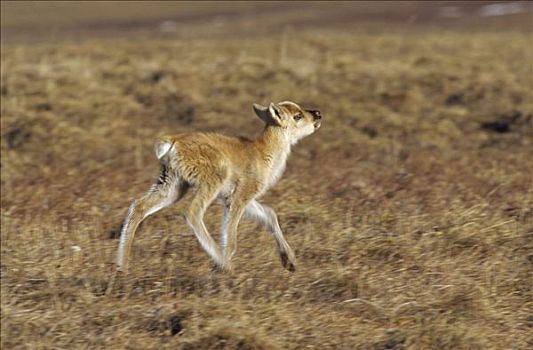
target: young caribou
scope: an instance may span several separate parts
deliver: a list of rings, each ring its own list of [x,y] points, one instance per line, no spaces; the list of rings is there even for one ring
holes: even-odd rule
[[[194,191],[190,207],[183,213],[187,223],[196,236],[201,246],[208,254],[220,270],[231,271],[231,259],[237,248],[237,227],[241,217],[250,219],[266,227],[275,240],[282,265],[289,271],[295,271],[295,259],[293,251],[285,239],[273,209],[258,202],[258,198],[277,182],[284,170],[292,146],[304,137],[310,135],[320,127],[322,118],[320,112],[315,110],[306,110],[292,102],[287,101],[276,104],[271,103],[268,108],[254,103],[253,108],[256,114],[266,124],[263,133],[254,140],[226,136],[214,133],[192,133],[164,136],[157,139],[154,146],[155,153],[160,162],[161,170],[158,180],[144,196],[132,202],[122,228],[117,259],[118,270],[126,271],[135,232],[140,223],[147,217],[181,199],[189,189]],[[207,230],[203,220],[204,212],[215,199],[221,199],[224,205],[224,211],[219,248]]]

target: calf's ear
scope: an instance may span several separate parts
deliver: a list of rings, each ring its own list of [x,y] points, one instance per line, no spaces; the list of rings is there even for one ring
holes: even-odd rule
[[[267,107],[254,103],[253,108],[257,116],[267,124],[269,124],[281,126],[282,111],[276,104],[272,103]]]

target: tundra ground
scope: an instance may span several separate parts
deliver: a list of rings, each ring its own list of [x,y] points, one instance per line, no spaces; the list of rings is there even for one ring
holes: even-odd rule
[[[2,47],[1,94],[1,348],[260,349],[524,349],[532,347],[533,185],[533,90],[531,29],[478,26],[469,31],[448,26],[386,24],[302,26],[266,31],[240,23],[246,34],[196,36],[179,32],[113,38],[9,43]],[[265,104],[288,99],[321,111],[324,119],[321,129],[295,146],[282,180],[261,200],[277,210],[282,227],[297,256],[297,271],[291,274],[280,267],[273,239],[266,232],[246,222],[241,222],[234,275],[211,274],[208,259],[179,215],[188,199],[147,219],[136,234],[129,276],[120,276],[111,285],[117,244],[116,235],[131,200],[145,192],[158,174],[158,164],[152,150],[153,139],[160,134],[206,130],[251,136],[260,132],[262,124],[252,113],[252,102]],[[221,208],[214,204],[205,219],[211,232],[218,239]],[[273,25],[261,16],[255,23]]]

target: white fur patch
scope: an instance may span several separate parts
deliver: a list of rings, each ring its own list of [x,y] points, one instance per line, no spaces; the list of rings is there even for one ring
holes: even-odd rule
[[[293,138],[291,141],[291,145],[295,145],[298,141],[307,136],[311,135],[315,130],[313,124],[308,124],[296,130],[294,134]]]
[[[227,246],[228,231],[228,227],[227,227],[229,219],[229,209],[225,208],[222,223],[221,230],[220,243],[222,251],[223,252],[224,252]]]
[[[128,213],[126,218],[123,224],[122,231],[121,231],[119,247],[117,257],[117,264],[119,268],[121,268],[123,264],[125,246],[127,239],[126,235],[128,226],[136,206],[136,204],[135,199],[130,206],[128,210]]]
[[[159,141],[154,144],[154,150],[157,158],[160,159],[166,155],[168,153],[172,146],[172,143],[164,141]]]

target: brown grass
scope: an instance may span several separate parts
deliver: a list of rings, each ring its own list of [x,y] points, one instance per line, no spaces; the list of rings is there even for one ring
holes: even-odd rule
[[[10,45],[2,48],[1,165],[1,348],[270,349],[524,349],[531,347],[532,307],[533,157],[533,97],[531,33],[511,31],[469,33],[433,27],[388,30],[336,29],[290,30],[251,38],[235,36],[220,39],[176,37]],[[325,118],[321,130],[295,147],[283,179],[263,200],[276,209],[299,262],[294,275],[281,269],[272,239],[252,225],[242,222],[234,276],[210,274],[208,260],[178,214],[185,202],[147,219],[136,236],[130,276],[117,279],[110,289],[117,243],[113,238],[132,199],[147,189],[159,169],[151,148],[153,139],[160,133],[210,130],[249,135],[257,133],[262,123],[252,115],[251,104],[288,99],[320,109]],[[214,206],[206,220],[215,236],[221,209]]]

